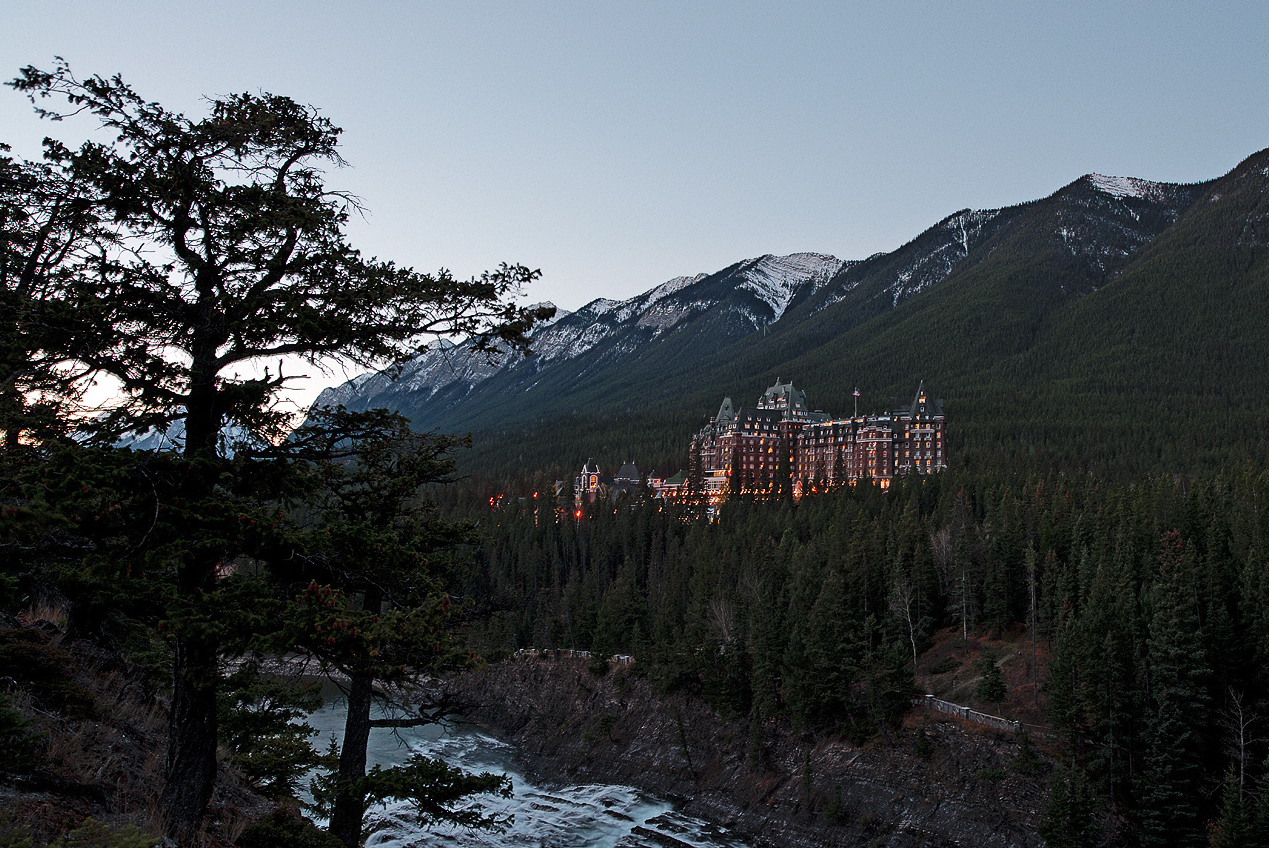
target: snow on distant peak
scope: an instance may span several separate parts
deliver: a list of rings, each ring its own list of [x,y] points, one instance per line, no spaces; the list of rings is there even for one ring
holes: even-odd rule
[[[539,333],[545,329],[550,327],[571,313],[569,311],[559,307],[551,301],[546,301],[538,303],[532,304],[524,308],[531,310],[542,308],[554,308],[555,312],[553,316],[549,318],[535,323],[532,333]]]
[[[1161,194],[1163,186],[1158,183],[1136,178],[1108,176],[1097,174],[1089,174],[1086,178],[1095,189],[1117,198],[1134,198],[1149,199],[1154,198]]]
[[[706,277],[706,273],[699,273],[693,276],[680,276],[663,283],[646,294],[647,299],[644,306],[650,306],[660,300]]]
[[[588,313],[597,316],[606,314],[615,310],[622,306],[624,302],[603,298],[598,298],[582,307],[578,312],[580,314]]]
[[[551,318],[539,323],[544,324],[549,324],[568,314],[568,310],[563,309],[559,307],[551,301],[544,301],[531,304],[523,308],[529,310],[536,310],[546,308],[555,309],[554,315]]]
[[[751,291],[770,306],[773,312],[772,323],[780,320],[796,289],[809,281],[816,290],[846,264],[835,257],[814,253],[795,253],[784,256],[767,255],[744,262],[742,272],[746,282],[740,286]]]

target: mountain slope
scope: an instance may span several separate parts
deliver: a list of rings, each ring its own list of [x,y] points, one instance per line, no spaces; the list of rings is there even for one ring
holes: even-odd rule
[[[340,403],[355,408],[386,406],[404,411],[421,427],[471,426],[498,420],[509,394],[518,398],[517,408],[523,411],[525,400],[555,399],[606,379],[603,375],[622,369],[651,348],[660,348],[681,362],[690,362],[722,343],[745,336],[780,319],[791,302],[820,288],[844,265],[839,259],[816,254],[796,254],[784,257],[767,256],[741,262],[714,274],[676,278],[628,301],[595,300],[573,313],[565,313],[534,335],[535,356],[527,360],[510,360],[493,365],[464,346],[433,346],[407,366],[394,381],[384,374],[360,378],[319,395],[318,404]]]
[[[1097,178],[1085,176],[1044,199],[1007,210],[999,217],[1008,218],[968,251],[939,285],[841,333],[822,349],[806,350],[778,368],[789,373],[808,371],[807,383],[818,378],[826,387],[826,402],[841,405],[852,386],[832,379],[830,372],[848,362],[854,382],[876,386],[884,398],[923,377],[947,396],[962,396],[973,391],[978,375],[1034,345],[1053,313],[1097,290],[1121,271],[1132,255],[1171,226],[1196,199],[1203,187],[1145,184],[1154,188],[1140,195],[1113,194],[1097,186]]]
[[[1096,410],[1097,438],[1089,453],[1106,455],[1113,449],[1143,457],[1139,464],[1166,467],[1208,466],[1247,462],[1264,463],[1263,398],[1269,395],[1269,373],[1265,370],[1266,330],[1263,311],[1269,302],[1269,150],[1246,159],[1226,176],[1210,184],[1182,218],[1138,254],[1112,282],[1057,316],[1033,351],[1018,359],[1019,371],[1043,374],[1048,397],[1061,396],[1073,409]],[[1088,415],[1071,413],[1058,417],[1043,435],[1050,441],[1092,440]]]
[[[1257,306],[1269,302],[1266,237],[1269,151],[1254,155],[1221,179],[1193,186],[1162,187],[1173,196],[1177,213],[1164,215],[1159,234],[1146,240],[1139,231],[1114,225],[1095,239],[1069,232],[1059,245],[1052,240],[1053,222],[1070,223],[1071,200],[1080,208],[1107,209],[1094,178],[1082,178],[1053,197],[1069,201],[1051,209],[1036,208],[1033,222],[1011,238],[987,245],[990,256],[974,267],[950,276],[939,289],[839,338],[831,351],[779,366],[815,368],[848,354],[863,372],[896,389],[920,375],[947,398],[954,439],[978,451],[1000,450],[1088,464],[1119,473],[1194,471],[1269,460],[1256,423],[1264,417],[1259,400],[1268,389],[1262,352],[1269,337]],[[1130,198],[1137,220],[1147,221],[1147,211]]]
[[[1126,471],[1207,468],[1231,454],[1250,457],[1265,453],[1246,434],[1265,388],[1260,352],[1269,338],[1259,318],[1264,302],[1269,151],[1252,156],[1224,177],[1192,186],[1088,174],[1040,200],[995,210],[957,212],[894,251],[851,263],[809,254],[748,260],[713,274],[677,279],[621,304],[598,300],[539,333],[539,357],[486,371],[465,364],[408,390],[404,382],[379,393],[347,389],[356,403],[401,408],[423,427],[483,431],[493,436],[472,460],[489,468],[517,455],[527,464],[582,461],[572,454],[593,455],[607,464],[638,456],[645,465],[685,462],[687,434],[699,427],[726,393],[743,404],[779,376],[807,390],[812,407],[840,414],[851,409],[853,387],[863,389],[862,409],[880,409],[921,381],[946,399],[953,449],[1036,454]]]
[[[685,368],[670,358],[647,355],[656,372],[631,370],[617,378],[625,397],[655,406],[661,403],[654,392],[639,392],[639,385],[672,386],[688,395],[674,398],[713,409],[720,394],[757,395],[754,383],[792,375],[810,391],[813,406],[838,413],[850,408],[854,386],[874,388],[874,401],[909,392],[924,375],[945,394],[962,391],[962,385],[945,383],[958,373],[974,373],[1030,345],[1047,315],[1067,301],[1097,289],[1138,249],[1168,227],[1197,196],[1199,188],[1156,184],[1145,196],[1107,193],[1086,176],[1043,200],[1001,210],[956,212],[896,251],[846,266],[811,298],[794,306],[768,331],[721,346]]]

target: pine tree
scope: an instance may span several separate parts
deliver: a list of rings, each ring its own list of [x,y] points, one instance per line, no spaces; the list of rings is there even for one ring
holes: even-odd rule
[[[445,520],[421,494],[423,487],[448,480],[455,466],[449,452],[464,441],[412,431],[406,418],[381,411],[355,413],[339,408],[316,411],[288,444],[288,453],[311,457],[318,486],[307,493],[313,522],[300,533],[300,546],[292,562],[273,563],[270,571],[296,594],[287,611],[282,645],[299,645],[321,660],[323,669],[348,683],[343,743],[336,772],[327,783],[331,833],[351,848],[360,843],[368,799],[394,796],[419,802],[422,815],[458,820],[459,812],[445,779],[467,786],[462,773],[413,761],[399,772],[387,768],[367,778],[367,743],[372,727],[412,727],[434,723],[438,718],[423,713],[387,718],[371,717],[376,693],[417,673],[464,666],[470,658],[451,633],[456,610],[444,587],[456,546],[474,541],[472,526]],[[405,779],[411,773],[429,781],[435,793],[429,801],[423,787]]]
[[[1085,848],[1096,843],[1095,804],[1092,791],[1083,772],[1074,766],[1070,768],[1059,766],[1054,772],[1050,782],[1050,793],[1038,831],[1050,848]]]
[[[1192,556],[1175,530],[1161,537],[1158,578],[1152,594],[1153,612],[1149,632],[1149,655],[1152,708],[1146,726],[1146,753],[1139,794],[1142,845],[1177,846],[1199,845],[1203,836],[1200,824],[1203,773],[1202,760],[1206,745],[1210,698],[1207,688],[1210,673],[1199,619]]]
[[[691,522],[705,517],[708,513],[709,503],[706,489],[705,472],[700,445],[694,442],[691,451],[688,474],[676,502],[677,510],[682,520]]]
[[[245,552],[243,533],[232,532],[233,500],[222,493],[260,484],[248,478],[273,472],[232,454],[221,433],[231,423],[252,434],[251,445],[279,437],[290,419],[275,401],[291,378],[271,368],[254,377],[249,366],[291,355],[315,362],[333,359],[369,366],[401,361],[414,353],[421,335],[473,334],[490,348],[527,343],[524,332],[548,311],[516,308],[510,301],[537,273],[516,265],[466,282],[364,258],[349,244],[343,231],[356,202],[324,185],[323,169],[339,164],[338,129],[313,109],[274,94],[241,94],[210,100],[210,115],[193,119],[144,100],[118,77],[78,79],[61,60],[51,73],[27,66],[10,85],[31,97],[43,117],[61,118],[43,105],[48,97],[63,99],[73,114],[93,116],[111,140],[85,142],[77,151],[51,139],[45,143],[45,170],[72,190],[76,206],[93,224],[90,239],[65,239],[48,301],[68,306],[76,344],[48,335],[24,344],[45,351],[82,385],[103,375],[119,382],[119,400],[109,415],[80,419],[106,443],[121,433],[183,423],[183,460],[173,496],[189,513],[183,548],[165,539],[164,563],[170,565],[174,670],[166,777],[159,801],[168,834],[181,840],[198,831],[216,776],[216,706],[223,619],[217,617],[223,567]]]
[[[1210,848],[1257,848],[1260,844],[1255,837],[1255,823],[1244,799],[1237,771],[1231,767],[1226,773],[1222,786],[1219,811],[1216,819],[1208,824],[1208,836]]]
[[[998,705],[1006,699],[1008,693],[998,658],[994,653],[985,652],[975,665],[981,676],[975,690],[975,696],[981,700]]]
[[[786,649],[786,628],[784,587],[776,570],[774,545],[768,537],[762,537],[753,546],[762,553],[756,557],[756,564],[762,575],[757,594],[750,605],[750,639],[749,654],[751,658],[753,698],[756,706],[766,715],[771,716],[777,713],[780,705],[781,675],[782,660]]]

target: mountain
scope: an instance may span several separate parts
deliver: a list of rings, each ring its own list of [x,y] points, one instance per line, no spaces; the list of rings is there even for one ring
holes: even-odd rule
[[[627,301],[597,299],[573,313],[563,312],[535,332],[532,357],[491,363],[485,356],[473,353],[469,346],[444,342],[433,344],[393,377],[383,373],[362,376],[320,394],[316,405],[342,404],[351,408],[391,407],[408,414],[421,427],[454,427],[494,421],[509,392],[515,395],[519,409],[536,400],[576,391],[581,386],[606,383],[613,369],[623,369],[653,349],[666,350],[688,362],[709,352],[712,345],[742,339],[780,320],[791,303],[808,298],[826,285],[846,263],[832,257],[816,254],[796,254],[782,257],[766,256],[740,262],[717,273],[675,278]]]
[[[179,451],[184,448],[186,428],[184,418],[178,418],[162,429],[151,427],[138,431],[125,432],[113,443],[116,447],[142,451]],[[223,454],[232,457],[237,451],[247,448],[259,449],[265,444],[260,437],[241,425],[232,422],[224,425],[220,432]]]
[[[863,390],[861,409],[884,409],[889,397],[907,395],[920,380],[946,400],[951,443],[972,455],[1001,451],[1094,465],[1120,472],[1208,469],[1235,457],[1268,459],[1254,423],[1266,385],[1260,364],[1269,334],[1261,321],[1266,281],[1269,151],[1262,151],[1218,179],[1187,185],[1088,174],[1038,200],[999,209],[955,212],[892,252],[848,262],[813,253],[750,259],[711,274],[677,278],[625,302],[596,301],[538,331],[533,358],[494,365],[474,360],[464,346],[435,346],[409,365],[398,381],[368,375],[325,393],[317,402],[398,408],[423,428],[484,432],[473,461],[493,469],[511,457],[524,464],[579,463],[590,455],[611,464],[633,457],[658,465],[686,462],[686,437],[706,420],[724,394],[745,402],[777,378],[794,380],[815,407],[839,414],[850,410],[854,386]]]
[[[900,299],[896,286],[914,260],[931,251],[919,249],[936,236],[947,244],[950,218],[894,253],[886,274],[863,283],[820,321],[841,331],[829,332],[809,322],[789,327],[792,338],[782,351],[798,371],[808,367],[812,374],[850,362],[858,383],[898,387],[923,375],[945,395],[964,395],[980,374],[1032,346],[1052,314],[1099,290],[1125,269],[1135,254],[1174,224],[1203,191],[1203,185],[1183,186],[1087,175],[1043,199],[997,211],[973,240],[953,245],[959,256],[942,277],[927,282],[918,295]],[[826,387],[830,403],[841,404],[850,386]]]

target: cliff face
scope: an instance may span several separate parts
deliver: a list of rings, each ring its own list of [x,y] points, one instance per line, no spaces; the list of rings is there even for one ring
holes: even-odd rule
[[[1022,773],[1016,766],[1020,746],[1005,735],[966,729],[950,719],[914,715],[898,736],[860,748],[844,740],[825,740],[795,733],[780,721],[769,721],[755,734],[744,719],[722,720],[699,699],[683,693],[660,696],[627,668],[598,678],[588,673],[585,660],[520,659],[503,662],[450,681],[450,695],[465,706],[468,716],[519,747],[526,767],[540,777],[631,785],[678,802],[685,812],[719,824],[759,846],[884,846],[900,848],[935,845],[992,848],[1042,845],[1035,828],[1044,803],[1048,769],[1040,763]]]

